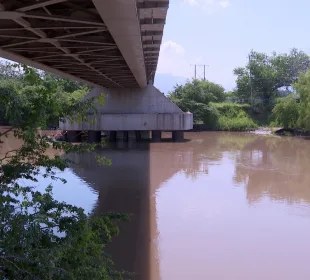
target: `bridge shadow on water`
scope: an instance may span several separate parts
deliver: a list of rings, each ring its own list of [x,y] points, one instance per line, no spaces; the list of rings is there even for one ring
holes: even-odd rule
[[[186,139],[183,143],[173,143],[169,134],[167,134],[169,138],[163,138],[161,143],[152,143],[148,141],[137,142],[133,141],[125,142],[109,143],[107,147],[95,151],[95,153],[112,160],[112,166],[98,165],[94,154],[89,153],[81,154],[72,154],[67,156],[77,164],[72,167],[75,173],[89,184],[99,195],[97,204],[93,211],[93,215],[99,215],[108,211],[128,213],[132,214],[129,222],[120,222],[120,233],[107,248],[107,253],[111,255],[116,264],[117,269],[135,273],[134,277],[127,278],[141,280],[161,280],[158,247],[158,238],[156,202],[157,191],[164,182],[180,171],[192,166],[194,170],[186,170],[191,173],[198,169],[199,162],[195,160],[196,157],[190,147],[198,145],[195,142],[189,145],[190,140]]]
[[[129,222],[121,222],[119,226],[120,228],[120,233],[107,248],[107,253],[111,255],[116,264],[117,269],[136,273],[135,276],[127,278],[140,280],[151,279],[160,279],[159,272],[158,254],[156,244],[157,233],[156,218],[155,191],[160,186],[161,182],[166,180],[179,170],[177,169],[172,169],[167,166],[165,174],[151,174],[150,142],[132,142],[126,143],[122,142],[118,142],[103,149],[98,150],[95,152],[112,160],[112,166],[99,166],[93,154],[70,155],[70,158],[78,164],[73,168],[76,173],[87,182],[100,194],[95,208],[93,214],[98,215],[109,211],[118,212],[123,212],[132,214]]]

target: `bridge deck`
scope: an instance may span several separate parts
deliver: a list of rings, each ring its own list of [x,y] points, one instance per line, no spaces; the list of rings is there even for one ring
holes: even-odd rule
[[[0,56],[23,63],[67,77],[86,82],[97,87],[120,88],[127,88],[144,87],[148,81],[154,79],[167,11],[169,4],[169,0],[72,0],[46,0],[42,1],[16,0],[8,0],[0,3]]]

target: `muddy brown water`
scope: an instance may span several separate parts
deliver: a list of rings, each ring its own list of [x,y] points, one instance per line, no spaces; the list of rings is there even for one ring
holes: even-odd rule
[[[107,250],[113,257],[118,268],[137,273],[130,279],[149,280],[183,280],[194,279],[231,280],[259,280],[263,279],[302,280],[310,279],[310,140],[303,138],[280,137],[239,133],[200,132],[202,133],[186,133],[187,142],[181,143],[164,142],[160,143],[118,143],[98,152],[112,160],[112,166],[98,166],[93,156],[89,154],[69,156],[79,164],[63,173],[69,179],[68,184],[58,189],[58,195],[63,195],[63,199],[73,196],[85,208],[90,207],[93,215],[97,215],[109,210],[132,213],[131,222],[120,224],[120,233]],[[75,187],[77,180],[85,187]],[[64,190],[69,187],[70,192]]]

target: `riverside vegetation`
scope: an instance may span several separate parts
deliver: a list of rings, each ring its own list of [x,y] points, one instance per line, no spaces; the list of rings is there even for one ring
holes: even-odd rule
[[[124,273],[115,270],[112,259],[105,253],[105,247],[118,232],[117,221],[127,219],[127,216],[119,213],[107,213],[103,216],[97,217],[86,215],[82,209],[66,203],[57,201],[53,197],[53,188],[52,184],[46,186],[45,191],[39,192],[35,186],[39,174],[46,178],[65,181],[57,176],[57,172],[62,171],[69,166],[70,161],[58,155],[53,156],[45,154],[49,148],[67,153],[79,153],[93,151],[97,146],[88,144],[74,145],[64,142],[57,142],[38,133],[38,128],[45,128],[57,119],[85,120],[87,112],[95,110],[93,104],[102,100],[90,99],[86,101],[80,101],[80,97],[85,93],[85,87],[76,83],[53,77],[45,73],[36,71],[30,67],[9,65],[2,73],[0,80],[0,105],[2,117],[9,121],[10,126],[0,130],[0,152],[5,138],[12,135],[23,143],[19,148],[7,151],[1,152],[0,157],[0,278],[5,280],[62,279],[122,279]],[[102,163],[106,162],[104,158],[97,158]]]
[[[204,128],[212,130],[242,131],[255,129],[259,126],[279,126],[285,128],[289,128],[306,130],[310,130],[310,61],[309,56],[305,53],[296,49],[292,49],[288,54],[280,54],[274,53],[268,56],[267,54],[252,51],[250,54],[250,59],[245,67],[239,67],[234,70],[234,74],[237,76],[236,83],[236,88],[230,92],[226,92],[222,86],[209,81],[197,80],[187,81],[186,85],[176,85],[173,91],[169,92],[168,97],[184,111],[191,111],[194,115],[194,124],[203,124]]]

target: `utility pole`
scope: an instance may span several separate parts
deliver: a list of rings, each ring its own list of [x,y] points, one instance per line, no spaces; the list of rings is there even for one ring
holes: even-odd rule
[[[205,71],[205,66],[207,65],[203,65],[204,67],[204,82],[206,80]]]
[[[197,67],[199,66],[199,67],[203,66],[204,71],[203,75],[203,79],[205,82],[206,78],[206,66],[210,66],[205,64],[202,65],[196,65],[195,63],[194,67],[195,71],[194,69],[194,78],[197,79]]]
[[[253,91],[252,82],[252,78],[251,63],[251,53],[249,56],[249,63],[250,79],[249,81],[250,85],[251,101],[251,106],[253,110]]]

